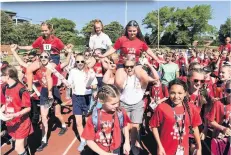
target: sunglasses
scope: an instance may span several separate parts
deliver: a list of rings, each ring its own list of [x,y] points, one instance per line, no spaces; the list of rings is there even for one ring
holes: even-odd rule
[[[50,57],[46,56],[40,56],[40,59],[44,58],[47,59]]]
[[[85,63],[85,61],[76,61],[76,63]]]
[[[229,94],[231,94],[231,89],[225,89],[225,92]]]
[[[91,56],[88,54],[84,55],[87,56]]]
[[[202,80],[194,79],[194,83],[198,83],[200,80],[201,83],[205,83],[205,80]]]
[[[126,69],[130,68],[133,69],[135,67],[133,66],[125,66]]]

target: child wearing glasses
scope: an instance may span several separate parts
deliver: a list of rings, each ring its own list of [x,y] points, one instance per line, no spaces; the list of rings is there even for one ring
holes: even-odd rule
[[[72,95],[73,113],[75,116],[77,126],[78,134],[79,132],[81,142],[78,148],[79,152],[83,151],[84,148],[86,144],[86,140],[85,139],[81,137],[83,130],[83,126],[82,119],[83,115],[87,116],[90,104],[93,91],[91,91],[97,89],[97,81],[94,70],[92,69],[87,67],[86,63],[85,65],[85,60],[83,55],[79,54],[76,57],[76,67],[70,71],[70,73],[68,79],[68,83],[73,86],[72,87]]]
[[[110,85],[104,84],[99,90],[97,94],[98,100],[102,104],[102,108],[97,110],[93,111],[87,122],[82,134],[82,137],[87,140],[87,144],[95,153],[102,155],[120,155],[122,154],[129,155],[130,149],[129,131],[128,124],[130,121],[124,109],[120,108],[120,92],[114,85]],[[123,146],[123,150],[121,153],[122,144]],[[124,134],[124,140],[122,138]],[[122,134],[123,131],[123,135]],[[123,142],[124,141],[124,145]]]
[[[225,85],[225,88],[223,93],[224,95],[224,97],[214,103],[212,108],[210,112],[208,113],[206,117],[208,120],[211,127],[213,127],[213,138],[211,142],[211,152],[212,154],[221,155],[227,155],[231,153],[230,140],[229,140],[231,136],[231,82],[229,81],[227,81]]]
[[[7,118],[9,118],[9,119],[6,123],[8,133],[12,138],[15,142],[15,151],[20,155],[27,155],[27,150],[26,152],[25,147],[26,141],[29,135],[33,133],[33,128],[29,117],[29,113],[31,109],[30,95],[26,90],[26,89],[23,84],[19,82],[17,69],[11,65],[1,68],[1,76],[2,82],[6,83],[6,85],[4,88],[3,92],[2,92],[5,98],[5,102],[0,101],[3,104],[1,108],[1,111],[5,113]]]
[[[50,55],[48,52],[44,52],[40,55],[39,60],[40,58],[41,67],[37,70],[35,71],[35,75],[34,75],[39,81],[39,82],[42,86],[40,96],[40,109],[42,120],[43,127],[43,131],[42,136],[43,136],[41,145],[40,146],[37,150],[39,152],[43,150],[48,144],[47,138],[48,128],[48,120],[47,115],[48,117],[49,108],[53,105],[48,105],[48,101],[55,99],[54,100],[55,112],[55,116],[59,119],[62,125],[59,134],[60,136],[64,134],[67,130],[67,128],[65,122],[61,113],[61,103],[62,103],[60,94],[59,90],[57,86],[58,82],[58,78],[49,68],[48,70],[48,65],[53,66],[51,67],[56,69],[54,70],[60,73],[61,73],[64,67],[68,65],[70,60],[71,53],[71,49],[68,49],[69,51],[68,57],[67,57],[66,61],[61,64],[57,65],[51,62],[50,61]]]

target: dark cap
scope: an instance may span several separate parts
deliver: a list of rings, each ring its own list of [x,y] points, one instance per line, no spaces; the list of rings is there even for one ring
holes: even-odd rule
[[[37,51],[32,51],[27,55],[30,56],[36,56],[37,55]]]

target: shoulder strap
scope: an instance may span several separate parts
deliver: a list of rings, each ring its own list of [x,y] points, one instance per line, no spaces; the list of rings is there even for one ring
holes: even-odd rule
[[[123,113],[124,112],[121,111],[117,112],[117,114],[119,121],[119,123],[121,130],[124,126],[124,118]]]
[[[99,131],[98,130],[98,109],[96,108],[94,108],[92,112],[92,124],[93,122],[95,132]]]
[[[22,96],[23,94],[26,90],[25,86],[24,88],[23,86],[21,89],[20,87],[19,94],[21,100],[22,100]]]
[[[2,88],[2,92],[5,97],[5,95],[6,89],[8,85],[6,83]]]
[[[161,84],[162,88],[162,92],[164,97],[166,97],[165,94],[165,85],[163,84]]]

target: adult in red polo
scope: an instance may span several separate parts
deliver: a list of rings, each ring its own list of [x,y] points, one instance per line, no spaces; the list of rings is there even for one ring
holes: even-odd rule
[[[230,54],[231,50],[231,42],[229,41],[231,41],[230,37],[226,37],[225,39],[225,43],[222,45],[221,46],[220,44],[219,51],[224,51],[222,50],[228,51],[228,54]]]
[[[42,36],[39,37],[33,42],[31,46],[18,46],[19,49],[30,50],[34,48],[38,48],[42,51],[47,50],[45,51],[50,51],[51,56],[51,60],[56,64],[59,64],[60,60],[60,51],[64,48],[64,44],[63,43],[60,39],[53,35],[53,26],[51,24],[44,22],[41,25],[41,30]]]

